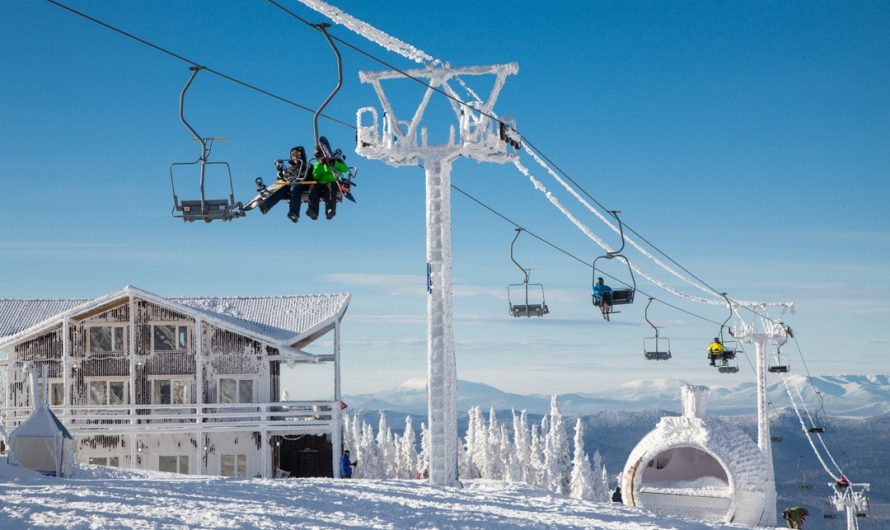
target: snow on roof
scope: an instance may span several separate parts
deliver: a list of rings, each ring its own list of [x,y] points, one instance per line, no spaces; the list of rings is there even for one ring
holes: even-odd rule
[[[71,434],[52,411],[47,407],[42,405],[38,405],[30,417],[11,433],[10,440],[16,437],[54,438],[58,432],[65,438],[72,438]]]
[[[85,299],[34,299],[30,300],[20,299],[0,299],[0,338],[16,334],[55,316],[82,305],[90,301]]]
[[[264,297],[220,297],[164,298],[134,287],[127,286],[121,290],[107,294],[93,300],[75,299],[37,300],[0,299],[0,343],[7,342],[15,336],[19,338],[64,318],[74,316],[90,308],[97,307],[112,300],[131,295],[164,305],[193,317],[205,319],[236,331],[244,332],[261,337],[274,344],[292,344],[330,324],[345,312],[350,299],[350,294],[311,295]]]
[[[350,297],[347,293],[346,294],[318,295],[267,297],[208,298],[170,298],[169,300],[239,327],[249,329],[261,335],[283,342],[293,342],[301,336],[313,331],[325,323],[329,322],[344,311]]]

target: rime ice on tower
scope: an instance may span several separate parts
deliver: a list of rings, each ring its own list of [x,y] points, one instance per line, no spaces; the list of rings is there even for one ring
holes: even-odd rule
[[[418,165],[422,160],[426,176],[426,186],[428,349],[428,400],[430,440],[430,480],[432,484],[451,486],[458,484],[457,383],[452,320],[451,221],[451,165],[460,156],[483,162],[508,163],[516,159],[516,150],[521,145],[504,118],[494,119],[493,108],[507,76],[518,73],[518,65],[511,63],[490,66],[453,67],[443,64],[429,64],[426,68],[406,71],[360,72],[361,81],[372,85],[384,110],[382,118],[374,107],[360,108],[357,113],[356,153],[367,158],[380,160],[392,166]],[[410,121],[401,121],[381,85],[382,80],[404,79],[406,75],[423,80],[428,87]],[[429,145],[427,131],[420,123],[435,90],[448,94],[455,121],[451,124],[447,142],[439,145]],[[495,75],[495,81],[487,99],[464,103],[452,84],[466,86],[460,76]]]
[[[774,486],[770,483],[769,461],[754,441],[737,428],[717,418],[703,417],[708,387],[684,385],[682,389],[683,415],[679,417],[663,417],[654,430],[645,436],[632,451],[625,466],[620,483],[625,505],[642,507],[656,512],[680,515],[707,521],[758,525],[772,522],[763,520],[766,506],[775,505]]]

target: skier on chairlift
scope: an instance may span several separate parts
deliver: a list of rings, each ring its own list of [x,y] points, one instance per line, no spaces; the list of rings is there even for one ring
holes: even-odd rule
[[[719,358],[723,358],[725,349],[720,339],[715,337],[712,342],[709,346],[707,350],[709,354],[710,366],[716,366],[716,360]]]
[[[594,304],[600,307],[604,320],[610,321],[609,314],[612,308],[611,299],[612,288],[607,285],[605,286],[603,277],[598,277],[597,282],[594,286],[593,289]]]
[[[331,152],[330,145],[325,137],[320,137],[319,142],[314,151],[315,160],[312,170],[312,176],[316,183],[309,195],[309,204],[306,214],[314,220],[318,217],[320,199],[324,199],[326,210],[326,218],[331,220],[336,214],[337,197],[340,192],[340,177],[349,174],[349,167],[346,165],[341,150]]]
[[[281,200],[289,197],[289,210],[287,216],[294,223],[298,222],[300,213],[302,194],[309,186],[303,182],[309,174],[309,166],[306,159],[304,146],[295,146],[290,150],[289,168],[283,165],[284,161],[280,160],[275,164],[278,170],[277,181],[272,186],[278,187],[269,196],[259,202],[258,208],[264,215]]]

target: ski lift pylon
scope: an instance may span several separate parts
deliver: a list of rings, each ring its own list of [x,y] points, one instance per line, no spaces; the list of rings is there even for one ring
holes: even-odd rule
[[[620,210],[608,211],[618,222],[621,241],[621,245],[618,250],[609,252],[594,259],[592,266],[592,287],[596,285],[597,279],[597,262],[601,259],[605,259],[610,260],[615,258],[619,258],[624,261],[628,268],[631,284],[626,284],[629,288],[612,289],[610,292],[603,293],[603,298],[606,304],[602,304],[597,301],[596,296],[592,296],[593,305],[600,307],[605,316],[612,313],[618,312],[611,310],[611,306],[629,304],[633,303],[636,289],[636,283],[632,268],[627,258],[621,254],[625,245],[625,238],[623,232],[623,224],[619,216]]]
[[[514,256],[514,247],[517,240],[524,229],[518,226],[510,248],[510,257],[513,262],[524,275],[524,282],[516,284],[509,284],[507,288],[508,300],[510,314],[515,317],[529,317],[534,316],[541,317],[549,313],[549,309],[546,303],[543,285],[539,283],[529,283],[530,272],[534,269],[527,269],[521,266],[516,260]],[[540,290],[540,303],[534,303],[530,302],[530,289],[536,293]],[[525,303],[514,303],[514,300],[521,300]]]
[[[201,156],[193,162],[175,162],[170,165],[169,171],[174,204],[172,215],[187,222],[202,220],[209,223],[214,220],[228,221],[245,215],[240,203],[235,203],[231,171],[229,164],[223,161],[213,162],[208,161],[212,147],[214,141],[224,138],[202,137],[187,121],[184,114],[185,96],[197,75],[205,67],[194,65],[190,67],[191,74],[180,95],[179,110],[180,120],[192,135],[194,140],[198,141],[201,145]],[[186,166],[192,166],[198,164],[200,172],[199,188],[201,197],[197,199],[180,200],[176,191],[174,175],[174,168]],[[208,199],[205,194],[205,184],[208,166],[222,166],[228,175],[229,199]]]
[[[670,339],[665,337],[660,337],[659,328],[652,323],[648,317],[648,310],[654,298],[650,297],[644,312],[644,317],[647,322],[654,330],[654,337],[648,337],[644,338],[644,355],[647,360],[668,360],[672,357],[670,347]]]

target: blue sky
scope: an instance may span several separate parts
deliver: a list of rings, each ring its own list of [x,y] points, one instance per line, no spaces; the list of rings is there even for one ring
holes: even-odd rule
[[[708,283],[738,299],[797,302],[797,314],[785,317],[795,330],[811,371],[818,374],[889,372],[887,322],[890,312],[890,219],[885,206],[890,168],[890,49],[887,45],[890,5],[880,2],[561,2],[396,2],[338,2],[337,6],[454,65],[519,62],[520,72],[508,80],[495,110],[517,119],[518,129],[606,207],[619,210],[628,224]],[[424,213],[423,170],[391,167],[350,154],[348,161],[359,167],[358,204],[343,204],[335,221],[289,223],[284,206],[230,223],[186,224],[172,218],[168,165],[197,158],[198,148],[178,120],[178,95],[189,75],[187,65],[41,1],[0,4],[0,189],[7,205],[0,213],[0,296],[10,298],[94,297],[130,284],[163,295],[263,295],[350,292],[354,295],[344,328],[344,391],[352,394],[388,388],[426,372]],[[672,341],[674,360],[657,364],[642,360],[642,337],[652,335],[643,318],[644,296],[606,325],[589,304],[590,269],[530,238],[520,239],[516,256],[545,287],[552,314],[538,321],[507,318],[504,287],[521,279],[508,257],[513,227],[457,193],[453,194],[456,345],[459,377],[519,392],[593,391],[635,378],[674,377],[702,383],[751,381],[744,359],[740,375],[721,378],[704,366],[704,349],[717,330],[714,325],[655,303],[649,315]],[[335,66],[325,40],[265,2],[108,2],[71,0],[69,5],[201,63],[312,108],[323,100],[335,82]],[[200,74],[189,94],[188,118],[203,135],[227,137],[214,148],[213,158],[231,163],[237,199],[250,199],[255,176],[273,179],[272,162],[294,145],[311,143],[312,115],[207,74]],[[513,168],[460,160],[454,164],[453,183],[540,235],[589,261],[602,253]],[[370,86],[359,84],[357,71],[383,68],[344,48],[344,88],[327,113],[351,124],[359,107],[378,104]],[[712,320],[723,321],[725,308],[688,304],[639,279],[641,289]],[[410,113],[421,92],[412,81],[392,81],[388,90],[402,114]],[[403,69],[414,65],[340,28],[331,32]],[[447,103],[436,97],[426,123],[435,142],[445,138]],[[350,153],[354,130],[322,121],[322,133]],[[583,222],[611,243],[618,239],[581,207],[561,198]],[[522,161],[551,190],[558,185],[527,157]],[[295,1],[284,5],[310,20],[324,20]],[[653,263],[640,260],[640,267],[656,273]]]

